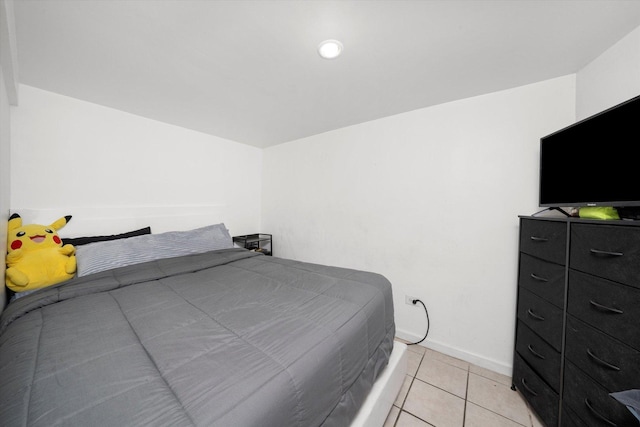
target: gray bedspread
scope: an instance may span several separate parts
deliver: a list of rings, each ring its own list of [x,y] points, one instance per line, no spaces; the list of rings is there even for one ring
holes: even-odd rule
[[[351,421],[379,373],[387,365],[395,331],[391,285],[383,276],[373,273],[311,264],[265,256],[242,249],[229,249],[160,260],[107,271],[75,279],[20,298],[7,307],[0,318],[0,425],[5,426],[263,426],[347,426]]]

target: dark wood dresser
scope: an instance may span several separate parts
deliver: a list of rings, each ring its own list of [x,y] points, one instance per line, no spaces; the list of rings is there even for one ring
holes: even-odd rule
[[[632,427],[640,424],[627,408],[611,397],[608,393],[640,388],[640,222],[584,220],[575,218],[546,218],[520,217],[520,234],[517,313],[513,381],[513,388],[518,390],[548,426],[609,426]]]

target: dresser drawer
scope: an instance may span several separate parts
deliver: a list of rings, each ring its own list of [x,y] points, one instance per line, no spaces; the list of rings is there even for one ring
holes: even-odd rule
[[[520,255],[519,278],[518,285],[532,292],[560,308],[564,308],[565,270],[565,266],[546,261],[523,253]]]
[[[523,322],[519,321],[517,325],[517,333],[516,350],[521,357],[529,364],[531,368],[557,392],[560,390],[560,353],[545,341],[528,328]]]
[[[576,365],[608,390],[615,391],[640,388],[640,352],[617,341],[569,315],[567,321],[565,352],[565,357]]]
[[[605,426],[634,427],[640,425],[637,420],[625,406],[618,402],[609,395],[609,391],[604,388],[581,371],[570,361],[566,361],[565,366],[565,370],[563,402],[567,404],[580,418],[586,422],[588,426]]]
[[[560,427],[584,427],[588,424],[581,420],[569,406],[563,403],[562,408],[562,412],[560,418]]]
[[[519,288],[517,316],[521,321],[558,351],[561,350],[563,320],[563,311],[527,290],[523,288]]]
[[[579,224],[572,224],[571,232],[570,268],[593,274],[601,277],[620,282],[640,289],[640,227]]]
[[[568,309],[568,313],[627,344],[640,350],[640,334],[637,329],[640,324],[640,290],[569,269]]]
[[[522,218],[520,229],[520,251],[558,264],[566,265],[566,250],[567,228],[566,222],[558,222],[554,221],[526,219]]]
[[[520,391],[527,401],[547,426],[554,427],[558,425],[559,397],[527,364],[517,353],[514,359],[513,382],[514,386]]]

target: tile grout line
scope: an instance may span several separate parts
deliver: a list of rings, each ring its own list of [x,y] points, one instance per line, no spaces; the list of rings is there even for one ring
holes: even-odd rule
[[[466,386],[465,391],[465,395],[463,413],[463,418],[462,427],[464,427],[466,422],[466,413],[468,400],[469,388],[470,368],[470,366],[467,370]]]
[[[398,416],[393,426],[396,427],[396,426],[400,418],[401,413],[405,412],[418,419],[430,426],[434,426],[432,424],[421,418],[417,415],[405,410],[404,409],[404,405],[411,390],[411,387],[416,380],[420,381],[430,386],[447,393],[455,397],[459,398],[461,397],[449,391],[416,377],[422,364],[426,358],[428,349],[425,349],[425,353],[422,353],[420,361],[417,366],[415,375],[412,375],[412,379],[407,393],[402,402]],[[447,365],[467,372],[467,389],[469,378],[470,366],[468,365],[466,369],[460,367],[442,360],[438,360],[438,361]],[[467,391],[465,390],[464,404],[463,411],[463,425],[460,427],[464,427],[467,398]]]
[[[417,378],[417,374],[421,366],[425,359],[426,351],[421,355],[420,361],[417,366],[415,375],[410,376],[412,377],[407,393],[402,401],[401,407],[397,417],[394,423],[394,427],[396,427],[400,419],[402,412],[404,412],[414,417],[423,422],[429,426],[434,426],[425,420],[414,414],[408,411],[404,410],[404,405],[406,401],[411,390],[412,385]],[[422,380],[417,379],[421,382]],[[428,385],[429,383],[424,382]]]
[[[531,417],[531,411],[529,406],[527,402],[524,403],[527,405],[527,413],[529,417],[530,426],[526,426],[515,420],[501,413],[495,411],[491,409],[474,402],[469,402],[476,406],[494,414],[511,422],[523,427],[533,427],[533,423]],[[486,380],[492,381],[498,384],[505,385],[491,378],[485,376],[481,374],[469,372],[469,373],[477,376]],[[465,400],[465,417],[466,415],[466,399]],[[468,386],[470,376],[469,374],[467,384]]]
[[[397,427],[396,426],[400,418],[401,413],[404,412],[410,413],[409,412],[404,410],[404,405],[405,403],[414,381],[415,381],[415,377],[413,375],[406,394],[402,400],[399,412],[397,417],[394,423],[393,427]]]
[[[400,404],[398,416],[397,416],[395,421],[392,427],[396,427],[401,415],[403,411],[404,405],[408,396],[414,381],[415,381],[415,374],[410,377],[412,378],[409,384],[407,392],[402,401]],[[416,372],[417,375],[417,371],[422,363],[424,359],[424,352],[417,367]],[[409,351],[411,350],[406,350]]]
[[[421,379],[416,377],[423,363],[426,363],[427,355],[430,349],[425,349],[424,353],[419,354],[420,358],[414,375],[410,375],[411,379],[409,383],[407,392],[400,404],[398,415],[393,423],[393,427],[398,427],[399,420],[403,412],[423,422],[428,426],[434,426],[420,417],[404,409],[407,399],[416,380],[438,389],[451,395],[460,398],[458,395]],[[466,412],[469,402],[468,398],[469,394],[470,375],[473,374],[486,380],[495,382],[501,384],[499,380],[484,375],[480,372],[476,373],[471,371],[471,364],[467,364],[466,369],[459,366],[446,360],[435,359],[447,365],[467,372],[466,382],[463,411],[463,418],[462,427],[464,427],[466,422]],[[526,426],[502,414],[481,406],[481,408],[518,425],[524,427]],[[533,421],[531,412],[531,408],[527,405],[529,426],[533,427]]]

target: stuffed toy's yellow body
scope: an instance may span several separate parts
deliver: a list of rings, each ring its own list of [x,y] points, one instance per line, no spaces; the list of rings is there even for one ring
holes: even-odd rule
[[[70,221],[71,216],[62,217],[49,226],[34,224],[22,225],[22,219],[18,214],[14,214],[9,218],[7,234],[6,285],[15,292],[21,292],[34,290],[55,284],[72,278],[76,271],[75,247],[69,244],[64,245],[56,232]]]

